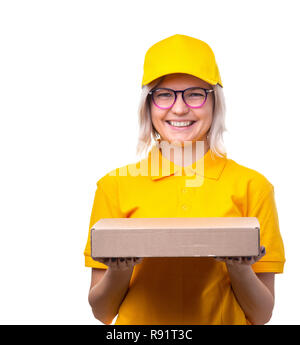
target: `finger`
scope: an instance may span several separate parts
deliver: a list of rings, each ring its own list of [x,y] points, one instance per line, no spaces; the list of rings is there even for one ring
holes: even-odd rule
[[[134,260],[134,264],[136,265],[141,263],[143,259],[144,258],[138,257],[134,257],[133,260]]]
[[[242,258],[240,257],[233,257],[233,262],[236,263],[240,263],[238,264],[242,263]]]
[[[137,263],[138,258],[137,257],[133,257],[132,260],[133,260],[133,264],[136,265]]]
[[[109,258],[109,260],[107,264],[108,265],[113,269],[119,269],[118,258],[114,257],[113,258]]]
[[[251,256],[247,256],[249,257],[243,257],[243,263],[247,265],[251,265],[255,263],[255,257]]]
[[[118,265],[121,270],[123,270],[127,269],[126,259],[123,257],[122,257],[118,259]]]
[[[127,267],[128,267],[132,268],[130,267],[134,266],[134,262],[132,257],[126,257],[126,263]]]
[[[96,261],[103,263],[104,263],[104,258],[93,257],[95,258],[92,258]]]
[[[233,257],[226,257],[226,263],[230,264],[231,266],[234,262],[233,261]]]
[[[259,255],[255,256],[251,256],[251,261],[250,259],[248,264],[252,264],[251,265],[255,263],[260,260],[260,259],[266,255],[266,250],[264,246],[261,246],[259,251]]]
[[[264,246],[261,246],[260,249],[260,256],[259,254],[260,258],[261,258],[266,255],[266,250]]]
[[[94,258],[94,260],[100,262],[100,263],[104,263],[105,264],[108,260],[108,258],[101,257],[98,257]]]
[[[136,265],[136,261],[134,257],[128,257],[124,258],[124,265],[125,269],[132,268]]]
[[[220,262],[225,262],[226,260],[226,258],[224,257],[215,257],[215,261],[216,260]]]

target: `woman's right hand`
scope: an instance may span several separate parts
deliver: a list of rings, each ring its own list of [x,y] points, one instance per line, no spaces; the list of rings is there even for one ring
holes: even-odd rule
[[[132,268],[136,265],[141,263],[143,259],[144,258],[136,257],[122,257],[120,258],[94,258],[94,260],[95,260],[102,263],[106,265],[111,269],[114,270],[120,270],[122,271],[127,270]]]

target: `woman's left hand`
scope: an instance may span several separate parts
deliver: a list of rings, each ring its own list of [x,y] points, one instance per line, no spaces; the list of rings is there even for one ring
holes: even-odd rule
[[[265,247],[263,246],[260,247],[260,252],[258,256],[242,257],[217,257],[215,258],[217,261],[224,262],[228,265],[232,266],[233,265],[252,265],[256,262],[260,260],[266,253]]]

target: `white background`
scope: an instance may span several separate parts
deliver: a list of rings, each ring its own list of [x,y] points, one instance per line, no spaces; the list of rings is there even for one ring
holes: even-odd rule
[[[1,158],[0,201],[1,205],[0,230],[1,279],[0,290],[0,323],[5,324],[100,324],[93,317],[87,299],[90,280],[90,269],[84,267],[83,251],[86,243],[90,215],[97,181],[106,173],[114,168],[140,160],[135,154],[137,141],[137,110],[141,87],[143,60],[147,49],[157,41],[177,33],[189,35],[206,41],[214,50],[222,77],[227,105],[227,131],[225,138],[228,157],[265,175],[274,186],[281,230],[286,252],[286,262],[284,274],[276,276],[276,302],[271,324],[299,324],[299,216],[299,90],[300,70],[298,1],[176,1],[126,1],[0,1],[0,136]]]

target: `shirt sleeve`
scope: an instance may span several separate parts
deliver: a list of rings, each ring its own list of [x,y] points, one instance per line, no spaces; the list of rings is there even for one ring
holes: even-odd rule
[[[259,260],[259,261],[252,265],[254,272],[259,273],[266,272],[283,273],[285,258],[284,247],[279,226],[279,222],[274,193],[274,186],[268,180],[260,190],[259,196],[250,202],[249,205],[248,216],[258,218],[260,225],[260,245],[266,247],[266,255]]]
[[[117,183],[113,176],[104,175],[97,183],[97,188],[95,194],[92,210],[91,214],[87,241],[86,246],[84,251],[85,261],[85,266],[89,267],[107,269],[108,266],[102,263],[95,261],[91,256],[91,250],[90,237],[91,229],[96,222],[103,218],[119,218],[124,217],[120,210],[118,206],[118,202]]]

